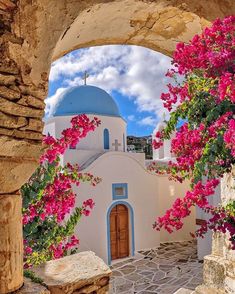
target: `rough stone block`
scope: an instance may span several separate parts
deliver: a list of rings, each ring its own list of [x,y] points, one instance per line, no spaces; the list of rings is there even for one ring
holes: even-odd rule
[[[42,89],[31,86],[30,87],[28,86],[24,86],[23,85],[19,86],[20,89],[22,94],[27,95],[33,96],[38,98],[44,100],[45,96],[46,96],[46,92],[45,89]]]
[[[40,284],[32,282],[31,279],[25,278],[24,279],[24,284],[22,288],[15,292],[13,293],[18,294],[50,294],[50,291],[45,287]]]
[[[0,110],[5,113],[14,115],[18,116],[40,118],[43,116],[44,112],[44,111],[20,105],[7,100],[7,99],[2,98],[0,102]]]
[[[224,238],[223,234],[221,234],[218,232],[214,233],[213,232],[212,247],[212,255],[216,256],[220,256],[223,257],[224,253],[223,251],[224,243]]]
[[[19,72],[19,70],[14,62],[15,61],[10,60],[12,61],[1,60],[0,63],[0,72],[4,73],[13,74],[18,74]]]
[[[18,128],[26,126],[28,123],[27,119],[25,117],[21,117],[4,114],[3,112],[0,112],[0,127],[7,128]]]
[[[0,156],[3,157],[8,157],[8,161],[12,156],[14,158],[13,161],[33,160],[38,161],[39,157],[41,154],[43,150],[41,143],[41,142],[37,144],[29,143],[28,141],[24,140],[19,140],[7,137],[8,136],[1,136],[0,139]]]
[[[32,270],[35,274],[37,276],[41,278],[52,294],[61,294],[84,293],[94,293],[93,290],[100,294],[107,293],[109,278],[111,274],[111,271],[107,265],[98,257],[92,252],[88,251],[89,252],[83,252],[69,256],[56,260],[50,261],[40,266],[32,268]],[[103,286],[100,285],[105,283],[107,284]]]
[[[45,107],[45,103],[41,100],[32,96],[25,95],[16,103],[27,106],[32,106],[39,109],[43,109],[43,111]]]
[[[23,158],[23,159],[16,158],[15,160],[11,158],[7,158],[1,159],[0,170],[0,194],[7,193],[12,193],[20,189],[22,185],[26,182],[35,170],[37,168],[38,164],[36,160],[34,161],[28,161]]]
[[[35,119],[30,118],[29,121],[28,125],[22,128],[19,129],[22,130],[31,130],[35,131],[40,132],[42,133],[43,129],[43,122],[41,120]]]
[[[195,294],[231,294],[233,293],[229,293],[223,289],[222,288],[208,287],[204,285],[202,285],[198,286],[195,290]]]
[[[205,285],[210,286],[222,288],[224,287],[224,283],[226,274],[226,264],[224,259],[220,257],[211,255],[204,257],[203,279]]]
[[[109,290],[109,286],[107,285],[103,287],[98,290],[97,289],[97,294],[107,294]]]
[[[229,293],[235,293],[235,276],[234,278],[227,276],[225,279],[225,290]]]
[[[0,85],[6,85],[4,86],[11,85],[15,82],[16,77],[15,79],[15,76],[11,75],[6,75],[0,74]]]
[[[12,137],[20,138],[25,139],[35,140],[40,141],[42,140],[42,136],[41,132],[27,131],[20,130],[14,129],[12,129],[0,128],[0,134]]]
[[[9,100],[16,100],[20,98],[20,92],[18,91],[13,90],[5,86],[0,86],[0,97],[3,97]]]

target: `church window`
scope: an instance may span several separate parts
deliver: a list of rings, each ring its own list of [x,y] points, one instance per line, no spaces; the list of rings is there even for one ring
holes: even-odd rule
[[[103,135],[104,143],[104,149],[108,150],[110,148],[109,145],[109,130],[108,129],[104,129]]]
[[[112,184],[112,192],[113,200],[123,199],[127,199],[128,197],[128,188],[127,183],[114,183],[116,184]]]

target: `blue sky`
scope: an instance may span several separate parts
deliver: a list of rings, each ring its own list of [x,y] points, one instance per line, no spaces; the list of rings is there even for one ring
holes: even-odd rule
[[[127,122],[128,130],[128,134],[139,136],[151,134],[156,125],[162,118],[163,114],[166,110],[163,107],[160,97],[161,92],[165,91],[168,81],[164,74],[171,65],[171,59],[157,52],[142,47],[132,46],[110,45],[77,50],[54,62],[51,69],[49,80],[49,93],[46,102],[46,117],[53,115],[53,111],[59,96],[62,91],[67,88],[76,85],[83,85],[82,76],[86,70],[89,75],[87,82],[88,84],[100,87],[107,91],[115,100],[119,106],[120,112],[123,117]]]

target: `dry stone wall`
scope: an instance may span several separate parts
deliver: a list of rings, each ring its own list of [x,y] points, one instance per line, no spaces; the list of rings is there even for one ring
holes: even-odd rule
[[[196,293],[201,294],[207,293],[226,294],[231,294],[235,293],[235,251],[230,249],[230,244],[228,236],[220,233],[214,233],[213,237],[212,248],[212,253],[204,258],[203,278],[204,282],[203,286],[198,287]],[[235,167],[231,173],[225,175],[221,183],[221,193],[222,203],[225,204],[231,200],[235,200]]]
[[[0,2],[0,293],[8,293],[21,287],[23,283],[23,249],[22,226],[22,217],[21,213],[22,205],[22,200],[19,191],[21,186],[30,176],[37,166],[42,147],[41,148],[42,130],[42,118],[44,111],[44,104],[43,100],[46,92],[42,94],[38,95],[38,89],[32,84],[25,83],[22,77],[22,68],[9,49],[13,46],[19,51],[24,41],[21,37],[16,35],[12,26],[13,20],[18,9],[18,1],[5,0]]]
[[[26,74],[25,69],[23,75],[21,66],[12,53],[12,45],[16,50],[20,50],[24,40],[14,32],[12,25],[13,20],[18,9],[18,1],[5,0],[0,2],[0,71],[0,156],[1,160],[0,171],[0,193],[13,193],[19,190],[21,186],[28,178],[36,168],[41,150],[42,130],[43,126],[42,119],[45,105],[43,100],[46,94],[46,85],[43,91],[39,91],[38,88],[31,83],[25,83],[22,76]],[[28,75],[31,69],[28,68]]]

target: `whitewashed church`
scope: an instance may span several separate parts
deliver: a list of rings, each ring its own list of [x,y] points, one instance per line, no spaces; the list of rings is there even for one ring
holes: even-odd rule
[[[80,165],[83,172],[89,172],[103,179],[95,188],[87,184],[83,184],[76,190],[77,196],[77,204],[81,205],[84,200],[92,197],[95,202],[95,206],[90,216],[82,218],[75,233],[80,240],[80,251],[92,250],[109,264],[116,259],[132,256],[139,250],[153,248],[159,246],[160,242],[191,240],[189,232],[195,231],[195,212],[190,216],[181,231],[170,235],[166,232],[157,232],[151,227],[157,216],[163,215],[166,210],[176,198],[184,196],[188,188],[187,184],[182,185],[168,180],[167,176],[157,176],[147,171],[144,153],[127,153],[126,138],[126,128],[127,124],[120,114],[118,106],[110,95],[98,87],[87,85],[69,88],[61,94],[53,116],[45,121],[44,133],[59,137],[63,129],[69,127],[71,118],[79,114],[85,114],[91,117],[97,116],[101,121],[101,125],[93,132],[89,133],[87,137],[79,142],[75,149],[68,150],[61,159],[64,164],[68,162]],[[154,160],[166,161],[171,158],[169,142],[165,142],[163,149],[154,153]],[[158,129],[164,126],[160,123]]]

